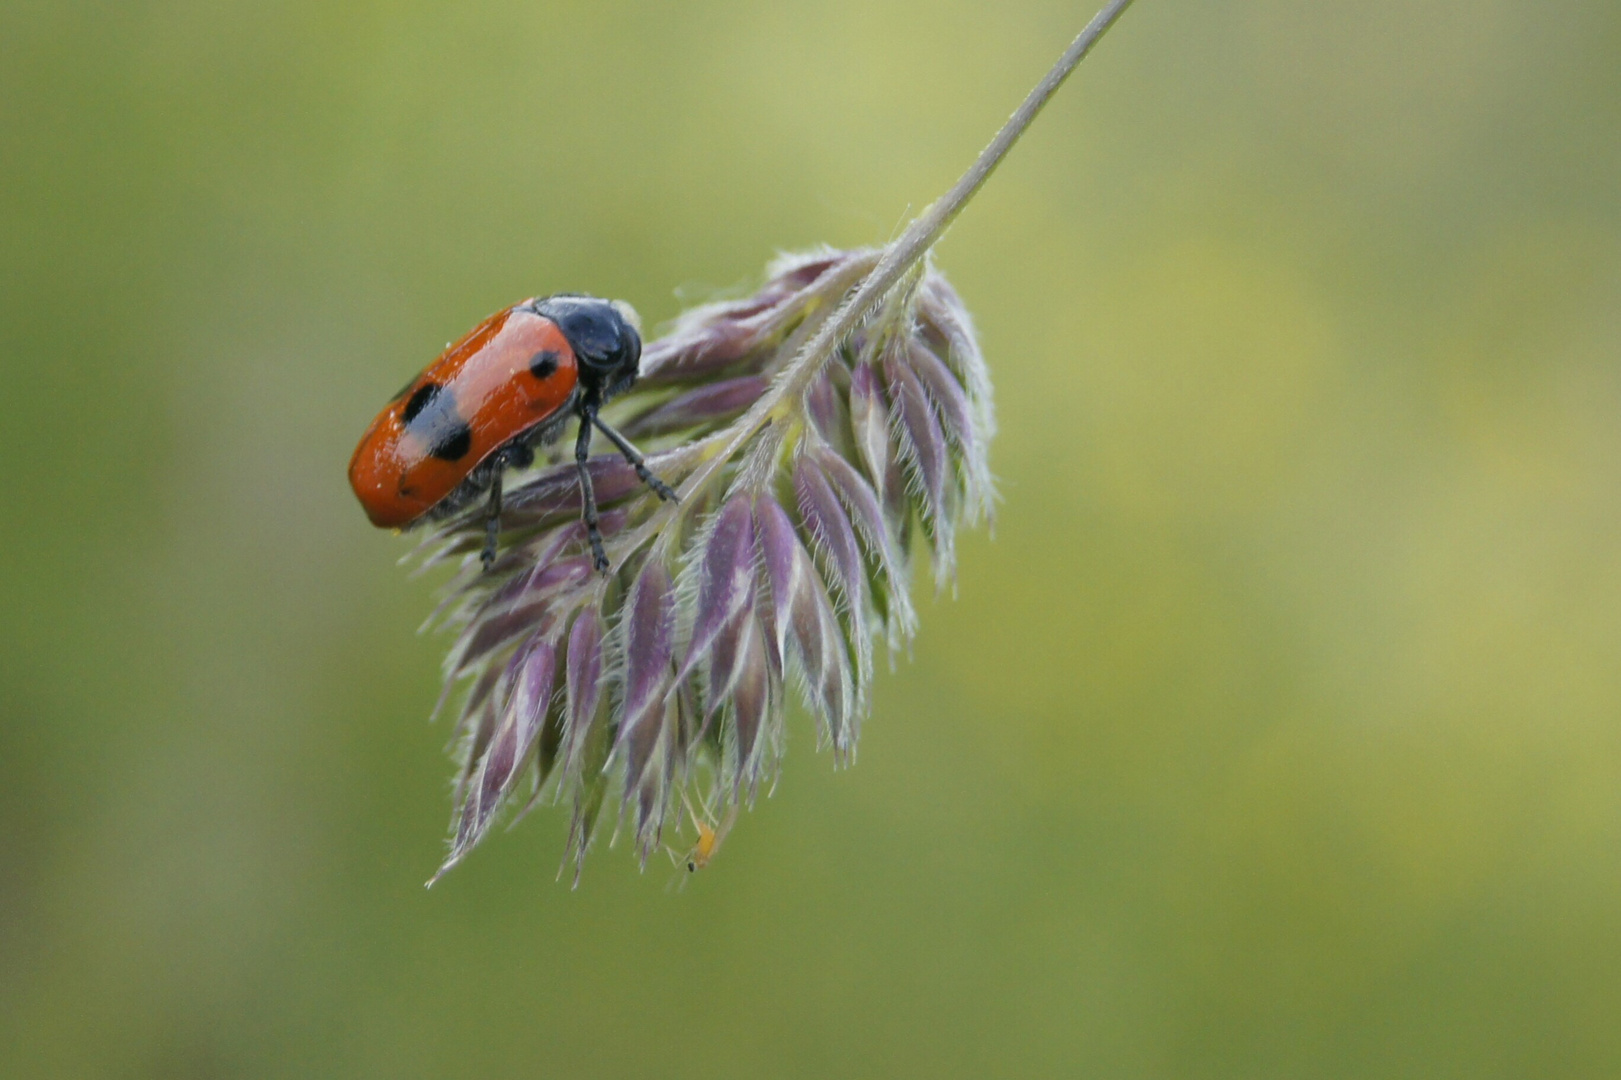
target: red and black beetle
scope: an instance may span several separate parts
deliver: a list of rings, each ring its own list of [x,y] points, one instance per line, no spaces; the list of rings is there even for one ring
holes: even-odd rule
[[[382,410],[363,435],[349,465],[350,484],[373,524],[381,527],[404,528],[424,519],[447,517],[487,493],[486,540],[480,557],[487,569],[494,560],[501,507],[503,470],[531,465],[535,447],[555,438],[571,416],[580,419],[575,451],[585,521],[596,569],[608,570],[587,462],[593,427],[610,439],[648,485],[663,499],[675,499],[673,491],[650,472],[640,452],[597,415],[602,403],[631,386],[638,374],[641,336],[613,302],[581,295],[561,294],[528,300],[490,316],[446,350]]]

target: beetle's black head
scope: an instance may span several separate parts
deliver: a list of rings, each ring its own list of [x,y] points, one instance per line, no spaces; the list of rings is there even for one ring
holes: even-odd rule
[[[553,320],[570,343],[579,366],[579,380],[587,390],[595,389],[601,400],[628,388],[638,373],[642,345],[640,335],[618,306],[607,300],[575,294],[560,294],[536,302],[534,308],[537,313]]]

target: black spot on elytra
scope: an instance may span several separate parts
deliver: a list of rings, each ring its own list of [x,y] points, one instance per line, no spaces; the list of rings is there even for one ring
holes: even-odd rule
[[[454,462],[465,456],[471,448],[472,440],[472,429],[462,420],[444,429],[431,447],[429,452],[434,457],[450,462]]]
[[[402,411],[402,420],[415,436],[428,444],[429,454],[442,460],[454,462],[465,456],[472,447],[472,431],[467,422],[458,414],[455,395],[439,384],[425,383],[412,393]]]
[[[417,389],[411,396],[405,406],[402,414],[404,423],[409,424],[417,418],[435,399],[441,391],[441,387],[433,383],[426,383]]]
[[[560,358],[556,352],[549,350],[543,350],[535,354],[529,361],[529,371],[537,380],[545,380],[556,372]]]

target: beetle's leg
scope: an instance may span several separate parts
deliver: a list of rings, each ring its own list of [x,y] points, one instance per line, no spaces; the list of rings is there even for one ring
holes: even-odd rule
[[[486,573],[492,568],[497,552],[497,537],[499,532],[502,507],[502,488],[503,474],[507,461],[504,455],[498,454],[495,459],[489,499],[487,504],[485,520],[485,542],[480,554],[480,560]]]
[[[582,514],[586,527],[588,540],[592,551],[595,569],[601,572],[608,572],[610,564],[605,552],[599,526],[598,513],[591,476],[587,467],[592,431],[591,421],[594,410],[585,407],[580,410],[580,423],[575,450],[575,457],[581,492]]]
[[[639,478],[664,500],[677,501],[676,493],[651,472],[642,456],[632,444],[613,428],[600,419],[594,411],[590,415],[591,422],[607,437],[612,441],[626,459],[634,468]]]

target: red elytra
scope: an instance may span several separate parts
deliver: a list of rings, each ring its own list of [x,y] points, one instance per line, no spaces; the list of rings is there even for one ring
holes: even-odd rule
[[[377,416],[360,440],[349,465],[349,481],[369,518],[378,527],[405,527],[423,517],[460,486],[475,468],[511,441],[556,418],[573,395],[579,380],[575,352],[556,322],[531,310],[532,300],[490,316],[449,348],[414,380]]]
[[[403,529],[427,517],[444,517],[487,491],[486,540],[480,556],[487,569],[493,564],[500,525],[503,470],[532,463],[534,446],[549,439],[571,415],[580,420],[575,452],[587,535],[597,569],[609,569],[586,463],[593,428],[605,434],[661,499],[675,499],[673,491],[651,474],[638,450],[598,416],[600,405],[635,382],[641,353],[641,337],[617,304],[573,293],[525,301],[492,315],[447,349],[382,410],[363,435],[348,467],[351,485],[373,525]]]

